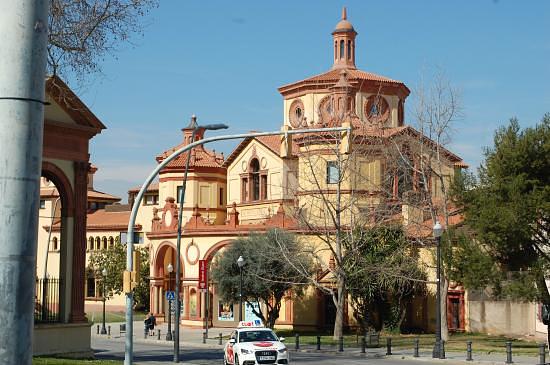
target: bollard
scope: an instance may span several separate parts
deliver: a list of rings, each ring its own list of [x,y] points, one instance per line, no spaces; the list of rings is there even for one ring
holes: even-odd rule
[[[511,341],[507,341],[506,344],[506,354],[507,356],[506,360],[506,364],[511,364],[513,363],[512,358],[512,343]]]
[[[317,336],[317,341],[316,350],[321,350],[321,336]]]
[[[202,337],[202,343],[205,344],[206,342],[206,332],[203,332]]]
[[[388,337],[387,340],[387,350],[386,355],[392,355],[392,351],[391,348],[392,344],[392,340],[391,337]]]
[[[112,335],[111,334],[111,327],[109,324],[108,329],[108,336]]]
[[[219,337],[218,342],[219,345],[222,345],[222,335],[223,337],[222,333],[219,333]]]
[[[161,338],[161,331],[159,328],[157,331],[157,340],[160,340]]]
[[[417,337],[414,341],[414,355],[412,356],[416,357],[419,357],[419,340]]]
[[[445,341],[443,340],[441,340],[440,345],[439,357],[440,359],[444,359],[446,358],[445,351]]]
[[[97,325],[97,334],[101,333],[100,332],[100,327],[101,326]]]
[[[295,350],[299,350],[300,347],[299,342],[299,335],[297,332],[295,335]]]
[[[539,346],[539,364],[541,365],[545,365],[545,356],[546,344],[544,343],[540,343]]]
[[[364,337],[362,337],[361,342],[361,352],[362,354],[366,353],[366,338]]]
[[[467,356],[466,361],[473,361],[472,354],[472,342],[473,341],[469,340],[467,342]]]
[[[344,340],[343,336],[340,336],[339,339],[339,350],[337,351],[342,352],[344,351]]]

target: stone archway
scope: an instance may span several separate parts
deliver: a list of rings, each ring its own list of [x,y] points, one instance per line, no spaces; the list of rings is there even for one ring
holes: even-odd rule
[[[57,299],[56,309],[58,310],[58,322],[81,321],[84,317],[84,297],[82,297],[81,307],[74,296],[73,286],[79,281],[78,271],[68,272],[66,268],[74,265],[75,257],[79,255],[74,248],[76,241],[75,231],[78,223],[75,217],[75,197],[74,190],[70,181],[65,172],[54,163],[47,161],[43,161],[41,175],[51,181],[55,187],[59,196],[59,202],[61,206],[61,212],[60,221],[56,223],[54,230],[58,230],[60,235],[59,244],[60,249],[59,258],[59,276],[55,279],[59,280],[57,288],[59,292],[54,295]],[[47,285],[42,281],[37,297],[43,305],[47,298],[51,296],[48,292]],[[80,291],[83,295],[83,279]],[[47,303],[49,307],[53,303]],[[86,224],[81,221],[80,224]],[[70,253],[72,250],[72,258]]]
[[[150,309],[157,317],[164,318],[167,307],[165,299],[165,292],[168,290],[173,290],[175,289],[176,251],[176,247],[171,241],[163,241],[156,250],[151,261],[151,265],[150,270],[151,274],[150,289]],[[184,261],[181,256],[181,251],[180,253],[180,283],[182,282],[183,274],[185,272]],[[168,264],[172,265],[174,272],[170,275],[167,270]],[[183,293],[182,289],[180,284],[180,295]]]
[[[224,305],[229,303],[221,303],[216,291],[216,284],[209,280],[208,289],[208,325],[215,327],[231,327],[235,326],[237,317],[233,316],[233,320],[220,320],[221,317],[225,317],[220,315],[220,306],[227,310],[226,306]],[[210,247],[205,253],[203,257],[207,264],[208,270],[210,270],[210,265],[215,256],[222,250],[233,242],[235,239],[227,239],[218,242]],[[202,293],[201,298],[201,302],[206,302],[206,293]],[[237,313],[237,308],[233,307],[233,313]]]

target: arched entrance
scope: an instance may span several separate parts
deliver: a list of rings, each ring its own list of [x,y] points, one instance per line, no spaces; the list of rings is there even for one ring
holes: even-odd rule
[[[168,309],[168,302],[165,295],[167,291],[175,291],[176,287],[176,258],[177,256],[176,247],[171,241],[165,241],[160,244],[152,260],[150,288],[150,306],[151,310],[157,318],[163,319],[167,319]],[[180,256],[180,284],[182,281],[184,271],[184,263]],[[183,292],[181,284],[180,287],[180,302],[183,303]],[[172,272],[168,271],[171,266]]]

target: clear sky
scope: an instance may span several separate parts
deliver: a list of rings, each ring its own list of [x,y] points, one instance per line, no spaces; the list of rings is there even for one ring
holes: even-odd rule
[[[147,17],[144,35],[133,38],[134,47],[126,46],[118,53],[116,59],[107,57],[103,63],[103,74],[77,93],[108,128],[94,139],[91,146],[91,161],[99,167],[95,180],[96,189],[118,195],[125,201],[127,189],[140,185],[156,164],[155,155],[181,142],[181,128],[187,124],[191,115],[196,113],[199,123],[225,122],[231,128],[221,133],[239,133],[251,130],[278,130],[283,120],[282,98],[276,90],[279,86],[327,71],[332,65],[331,33],[340,18],[343,5],[348,8],[348,18],[358,33],[356,63],[358,68],[402,81],[413,91],[425,70],[442,69],[453,85],[461,90],[465,116],[456,126],[450,148],[474,168],[481,162],[483,147],[491,145],[494,130],[515,116],[523,127],[534,125],[550,110],[550,1],[489,0],[447,1],[350,0],[344,1],[198,1],[160,0],[160,6]],[[236,142],[213,146],[217,150],[229,154]]]

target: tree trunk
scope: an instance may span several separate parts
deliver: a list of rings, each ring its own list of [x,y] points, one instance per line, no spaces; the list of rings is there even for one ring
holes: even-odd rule
[[[333,335],[333,340],[337,340],[343,335],[344,315],[345,291],[345,286],[344,279],[339,276],[337,280],[337,297],[335,301],[336,309],[336,314]]]

